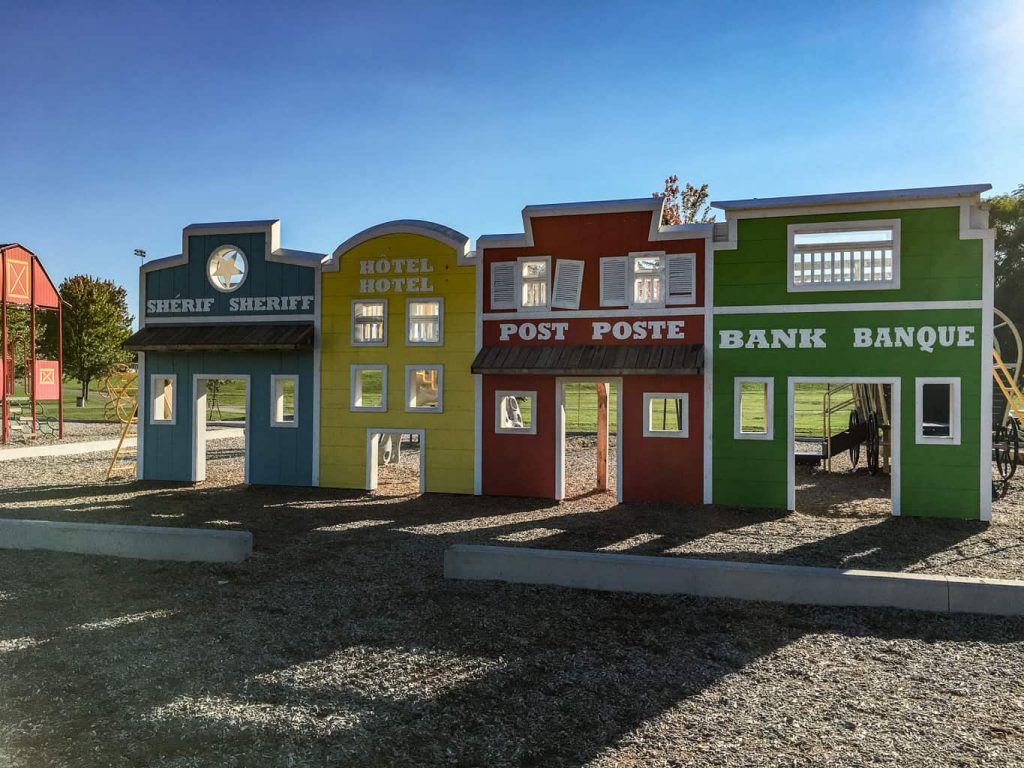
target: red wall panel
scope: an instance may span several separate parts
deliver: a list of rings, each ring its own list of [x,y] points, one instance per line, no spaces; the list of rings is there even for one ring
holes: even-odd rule
[[[482,491],[484,495],[529,496],[553,498],[555,494],[555,378],[550,376],[513,376],[485,375],[483,380],[482,437]],[[495,433],[495,408],[496,392],[501,390],[524,391],[537,391],[537,399],[534,417],[537,428],[535,435]]]
[[[622,385],[622,422],[618,436],[622,443],[623,464],[621,471],[622,501],[668,501],[684,503],[701,503],[703,496],[703,376],[625,376]],[[685,438],[643,437],[644,419],[643,394],[653,392],[687,393],[689,397],[689,436]]]

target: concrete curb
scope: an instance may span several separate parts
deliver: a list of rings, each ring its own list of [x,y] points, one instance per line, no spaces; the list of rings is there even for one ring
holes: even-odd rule
[[[634,593],[669,594],[830,606],[886,607],[937,612],[976,613],[1009,616],[1024,615],[1024,582],[877,571],[851,570],[681,558],[566,551],[480,545],[453,545],[445,551],[444,576],[451,579],[486,580]]]
[[[0,519],[0,549],[33,550],[37,549],[138,559],[204,562],[242,562],[251,555],[253,537],[249,531],[226,531],[186,528],[62,522],[39,520]]]

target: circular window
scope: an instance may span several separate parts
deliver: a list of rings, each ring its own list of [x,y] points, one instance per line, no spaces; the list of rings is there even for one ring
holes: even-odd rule
[[[231,292],[237,290],[245,281],[247,274],[247,260],[244,254],[238,247],[228,245],[218,248],[212,253],[209,259],[207,269],[209,281],[214,288],[222,292]]]

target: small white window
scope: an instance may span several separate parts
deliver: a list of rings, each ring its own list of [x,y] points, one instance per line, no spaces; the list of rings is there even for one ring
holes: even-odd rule
[[[383,412],[387,410],[387,367],[383,365],[352,365],[351,370],[351,402],[350,407],[352,411]]]
[[[387,303],[384,299],[375,301],[352,301],[352,336],[351,343],[355,346],[387,346]]]
[[[631,306],[640,307],[655,307],[664,306],[665,261],[664,254],[660,252],[651,252],[647,253],[630,253],[631,289]]]
[[[177,376],[173,374],[156,374],[150,376],[151,388],[151,400],[150,423],[161,425],[174,425],[176,421],[176,401],[175,397],[177,389],[176,384]]]
[[[924,377],[916,379],[916,444],[960,445],[961,400],[959,378],[939,378]]]
[[[545,308],[549,306],[550,281],[550,257],[524,257],[517,259],[518,269],[516,276],[519,308],[527,310]]]
[[[579,309],[580,298],[584,272],[585,262],[580,260],[557,259],[555,269],[555,276],[551,306],[564,309]]]
[[[443,299],[408,299],[407,304],[407,344],[419,346],[439,346],[443,344]]]
[[[298,383],[298,375],[271,375],[271,427],[297,427]]]
[[[750,439],[773,440],[773,418],[774,382],[773,378],[757,378],[739,377],[734,380],[734,439]]]
[[[891,289],[900,288],[900,219],[856,221],[816,224],[793,224],[788,226],[789,280],[789,291],[813,291]]]
[[[439,413],[443,411],[443,370],[441,366],[408,365],[406,369],[406,412],[434,412]]]
[[[495,431],[499,433],[536,435],[536,391],[497,391],[495,405]]]
[[[688,437],[689,416],[688,393],[644,393],[644,437],[655,437],[684,438]]]

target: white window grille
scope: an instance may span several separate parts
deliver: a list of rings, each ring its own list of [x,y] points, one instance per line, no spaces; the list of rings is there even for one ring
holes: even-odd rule
[[[550,275],[550,257],[525,257],[518,260],[517,284],[520,309],[537,309],[549,307]]]
[[[351,343],[355,346],[387,346],[387,303],[384,299],[376,301],[354,301],[352,305],[352,336]]]
[[[443,303],[442,299],[408,299],[407,304],[407,343],[411,345],[436,346],[443,344],[442,329]]]
[[[664,297],[665,265],[664,255],[660,253],[642,253],[638,254],[630,254],[632,287],[631,306],[663,306],[665,302]]]
[[[889,289],[899,288],[900,220],[879,220],[875,221],[845,222],[821,224],[789,225],[789,291]]]

